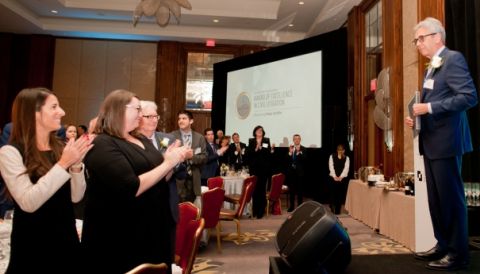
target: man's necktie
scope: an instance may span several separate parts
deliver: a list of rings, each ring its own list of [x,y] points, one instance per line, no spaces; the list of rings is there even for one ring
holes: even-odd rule
[[[189,146],[187,147],[191,147],[191,143],[190,134],[186,134],[185,136],[184,134],[184,145]]]

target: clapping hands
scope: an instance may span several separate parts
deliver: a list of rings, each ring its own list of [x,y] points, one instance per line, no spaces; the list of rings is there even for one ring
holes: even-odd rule
[[[60,159],[58,162],[59,165],[65,169],[67,169],[73,165],[77,165],[81,163],[86,154],[93,146],[92,142],[96,136],[92,134],[85,134],[76,140],[72,139],[69,140],[64,148]]]
[[[181,146],[181,142],[177,139],[176,142],[170,145],[167,149],[164,155],[164,161],[171,164],[172,168],[173,167],[182,162],[193,157],[193,151],[190,147],[186,146]]]

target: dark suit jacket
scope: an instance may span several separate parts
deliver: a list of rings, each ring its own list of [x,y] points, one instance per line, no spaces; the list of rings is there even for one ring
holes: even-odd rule
[[[300,146],[300,151],[296,151],[295,158],[287,153],[288,159],[287,157],[288,169],[288,175],[305,176],[306,154],[306,149],[304,146]]]
[[[2,131],[2,133],[0,137],[0,147],[7,144],[11,133],[12,123],[13,122],[8,122],[4,127]]]
[[[178,208],[179,200],[176,183],[176,179],[175,174],[168,180],[169,190],[169,201],[172,217],[175,222],[178,222],[178,218],[179,212]],[[176,139],[174,135],[162,132],[155,132],[155,141],[157,144],[158,149],[162,154],[167,150],[168,146],[174,143]],[[165,139],[167,142],[167,146],[166,148],[162,142]]]
[[[173,134],[166,133],[162,132],[155,132],[155,140],[157,144],[158,149],[163,153],[165,152],[168,147],[169,146],[175,142],[176,138]],[[165,139],[166,142],[167,140],[167,146],[165,147],[163,143],[162,145],[162,141]]]
[[[249,167],[250,174],[256,175],[267,176],[271,176],[271,149],[270,142],[269,138],[262,138],[262,145],[260,150],[255,151],[256,145],[256,138],[249,138],[249,144],[247,148],[247,152]]]
[[[432,114],[421,115],[421,126],[419,142],[419,147],[420,153],[430,159],[439,159],[461,155],[472,150],[472,145],[469,126],[466,114],[466,110],[477,104],[477,93],[468,69],[465,59],[461,53],[446,48],[438,55],[442,58],[443,64],[434,70],[431,77],[434,80],[433,89],[423,88],[422,97],[422,103],[431,103]]]
[[[228,159],[228,163],[231,165],[244,165],[247,163],[247,159],[246,155],[247,151],[247,147],[245,143],[239,142],[242,153],[238,153],[236,149],[236,144],[234,143],[230,144],[229,147],[226,152]]]
[[[219,155],[213,150],[211,145],[207,143],[206,145],[207,159],[206,164],[203,166],[201,176],[202,179],[206,179],[217,176],[218,174],[218,170],[219,164],[218,159],[219,161]],[[217,151],[218,145],[214,143],[213,144],[213,145]]]
[[[194,192],[196,196],[201,196],[201,170],[202,166],[206,163],[207,159],[206,148],[206,142],[204,136],[199,133],[192,130],[192,142],[191,147],[193,151],[193,158],[187,161],[191,168],[193,184],[194,188]],[[183,142],[180,130],[177,130],[170,133],[173,135],[183,143]]]

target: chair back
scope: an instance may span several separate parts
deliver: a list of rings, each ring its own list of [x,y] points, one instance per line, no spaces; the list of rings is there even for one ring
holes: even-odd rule
[[[209,189],[213,189],[217,187],[222,188],[223,188],[224,182],[222,177],[218,176],[219,177],[212,177],[207,179],[207,185]]]
[[[271,188],[268,197],[268,199],[273,202],[277,201],[279,199],[282,192],[282,187],[284,183],[285,179],[285,175],[281,173],[279,173],[272,176],[271,184]]]
[[[167,264],[163,263],[157,264],[148,263],[144,263],[144,264],[139,265],[133,269],[127,272],[126,274],[167,274],[168,267]]]
[[[205,223],[204,219],[200,218],[199,220],[191,220],[187,223],[185,233],[185,240],[183,244],[182,250],[182,254],[178,254],[180,258],[178,265],[183,269],[182,274],[190,274],[192,270],[198,250],[199,244],[204,227]]]
[[[222,207],[224,199],[225,191],[224,189],[217,187],[203,193],[202,194],[202,205],[201,216],[205,221],[205,228],[207,229],[216,227],[219,219],[220,211]]]
[[[244,182],[242,188],[242,192],[240,196],[239,203],[235,216],[240,219],[242,215],[245,207],[250,201],[252,197],[253,192],[256,185],[257,180],[256,176],[252,175],[252,176],[247,177]]]
[[[183,253],[184,242],[187,241],[186,234],[187,225],[190,221],[194,220],[198,220],[200,217],[200,210],[193,203],[189,202],[184,202],[179,204],[179,216],[176,229],[175,253],[175,254],[179,255]]]

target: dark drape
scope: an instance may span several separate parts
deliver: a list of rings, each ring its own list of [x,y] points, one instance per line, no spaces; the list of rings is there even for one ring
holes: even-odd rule
[[[478,93],[480,80],[480,1],[476,0],[445,0],[445,12],[446,44],[450,49],[457,50],[463,53],[466,59]],[[474,147],[474,152],[467,154],[463,159],[463,177],[466,182],[476,182],[480,181],[480,109],[478,105],[468,111],[468,116],[472,135],[472,139]]]
[[[8,33],[0,33],[0,127],[10,121],[10,115],[12,103],[16,95],[21,89],[29,87],[40,87],[52,88],[53,70],[54,65],[55,37],[47,35],[23,35]]]

